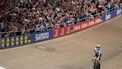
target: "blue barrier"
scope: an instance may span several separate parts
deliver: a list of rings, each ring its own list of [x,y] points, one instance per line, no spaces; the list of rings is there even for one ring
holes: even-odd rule
[[[116,10],[116,15],[118,15],[122,13],[122,7]]]
[[[52,30],[45,32],[40,32],[29,34],[18,36],[8,37],[0,38],[0,49],[7,48],[9,48],[21,46],[34,43],[39,42],[46,40],[52,39],[53,37]]]
[[[30,36],[28,34],[26,35],[16,36],[10,37],[0,38],[0,49],[3,48],[8,48],[20,46],[30,44],[32,43]]]
[[[122,7],[118,8],[118,9],[111,12],[109,12],[103,15],[101,18],[103,21],[103,22],[112,18],[122,13]]]
[[[39,42],[51,39],[53,38],[52,30],[45,32],[39,32],[31,34],[30,34],[32,42],[33,43]]]

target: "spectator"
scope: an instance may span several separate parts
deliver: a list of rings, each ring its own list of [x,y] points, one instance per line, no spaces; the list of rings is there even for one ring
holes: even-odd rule
[[[7,2],[2,1],[4,0],[0,0],[0,7],[4,7],[5,8],[0,8],[1,9],[0,14],[0,32],[8,32],[12,31],[15,32],[22,31],[23,33],[28,30],[30,29],[34,29],[35,27],[35,31],[44,31],[48,29],[57,28],[61,28],[65,26],[70,26],[80,22],[83,21],[95,18],[96,13],[105,13],[106,11],[110,11],[115,9],[119,7],[119,1],[117,0],[35,0],[37,1],[31,0],[6,0]]]

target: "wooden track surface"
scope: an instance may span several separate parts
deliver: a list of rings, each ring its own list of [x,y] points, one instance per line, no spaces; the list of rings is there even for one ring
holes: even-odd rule
[[[100,24],[96,26],[83,31],[59,38],[47,41],[34,44],[26,46],[8,49],[0,50],[0,66],[1,66],[7,69],[92,69],[92,64],[91,60],[93,55],[93,48],[94,48],[96,44],[98,44],[102,45],[103,55],[101,62],[102,66],[102,69],[122,69],[122,15],[120,15],[102,24]]]

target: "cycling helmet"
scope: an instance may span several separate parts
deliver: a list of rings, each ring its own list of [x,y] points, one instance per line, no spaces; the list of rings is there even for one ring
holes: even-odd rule
[[[96,45],[97,48],[100,48],[100,45]]]

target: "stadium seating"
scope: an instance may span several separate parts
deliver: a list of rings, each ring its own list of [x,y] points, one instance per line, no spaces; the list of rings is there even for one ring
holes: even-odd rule
[[[61,28],[66,26],[70,26],[78,23],[81,22],[88,20],[93,19],[98,16],[100,16],[108,11],[112,11],[116,9],[120,6],[119,1],[120,0],[35,0],[37,1],[31,0],[0,0],[0,33],[2,37],[7,36],[11,36],[18,35],[35,32],[41,31],[45,31],[50,30],[54,28]]]

